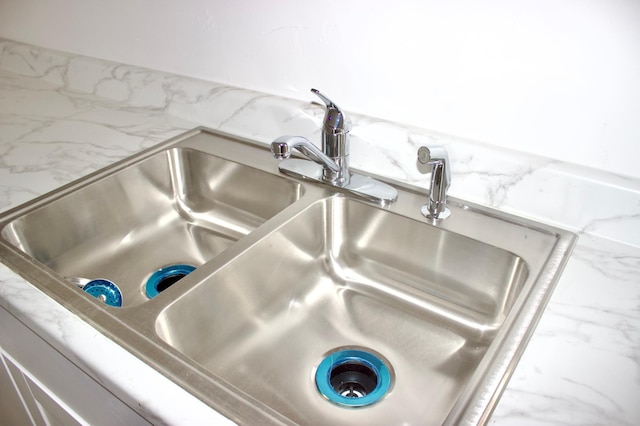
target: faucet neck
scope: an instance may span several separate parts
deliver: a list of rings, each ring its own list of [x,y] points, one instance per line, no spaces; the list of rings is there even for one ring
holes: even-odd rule
[[[322,136],[322,152],[328,157],[340,168],[337,172],[326,167],[323,172],[323,179],[334,186],[346,186],[349,182],[349,136],[348,131],[337,130],[332,132],[328,132],[323,129]]]

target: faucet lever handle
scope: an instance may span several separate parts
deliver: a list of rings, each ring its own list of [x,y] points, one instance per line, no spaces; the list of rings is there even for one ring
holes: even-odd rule
[[[338,110],[339,112],[339,107],[332,101],[318,90],[314,88],[311,88],[311,92],[315,94],[326,104],[327,108],[334,108]]]
[[[325,104],[327,108],[324,119],[324,130],[333,133],[341,132],[346,133],[351,130],[351,121],[336,104],[318,90],[313,88],[312,87],[311,92],[318,96]]]

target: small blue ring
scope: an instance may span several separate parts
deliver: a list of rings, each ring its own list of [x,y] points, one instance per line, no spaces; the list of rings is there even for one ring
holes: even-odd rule
[[[177,275],[187,275],[196,269],[193,266],[184,264],[177,264],[164,267],[154,272],[149,278],[146,283],[145,290],[148,297],[153,298],[159,294],[157,287],[166,278]]]
[[[315,375],[316,385],[320,393],[326,398],[333,403],[347,407],[360,407],[370,405],[382,399],[389,390],[391,383],[391,375],[388,367],[381,359],[371,353],[360,350],[348,349],[350,350],[343,350],[332,353],[323,360],[318,367]],[[362,397],[358,398],[350,398],[340,395],[333,387],[330,382],[331,376],[331,372],[337,367],[348,362],[355,362],[363,364],[371,369],[375,374],[377,378],[377,384],[373,391]]]
[[[96,298],[103,296],[105,297],[104,303],[110,306],[118,307],[122,307],[122,295],[120,290],[116,284],[106,279],[95,279],[90,281],[82,287],[82,290]]]

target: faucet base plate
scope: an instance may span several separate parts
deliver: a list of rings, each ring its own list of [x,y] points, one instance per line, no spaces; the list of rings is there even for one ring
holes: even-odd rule
[[[375,202],[384,205],[395,201],[398,195],[397,190],[391,186],[369,177],[354,173],[351,175],[349,183],[343,187],[335,186],[331,187],[354,194],[366,200]],[[288,159],[280,162],[279,167],[280,172],[294,177],[321,183],[327,185],[328,183],[323,178],[323,166],[312,161],[299,159]]]

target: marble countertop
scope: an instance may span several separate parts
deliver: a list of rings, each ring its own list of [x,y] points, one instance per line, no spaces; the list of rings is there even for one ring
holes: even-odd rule
[[[425,177],[414,170],[416,148],[424,143],[446,145],[452,159],[451,195],[572,230],[580,235],[578,244],[540,322],[489,423],[499,425],[553,425],[562,424],[635,425],[640,423],[640,222],[640,181],[421,130],[353,114],[352,163],[354,167],[426,187]],[[321,106],[128,66],[56,52],[0,39],[0,208],[1,212],[200,124],[264,142],[282,134],[300,134],[318,140]],[[154,424],[225,424],[230,422],[40,292],[5,266],[0,264],[0,304],[68,358]],[[97,361],[108,353],[110,363]]]

